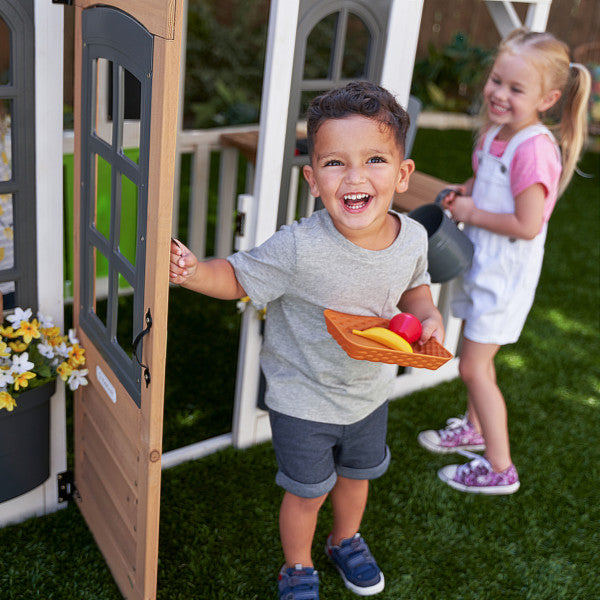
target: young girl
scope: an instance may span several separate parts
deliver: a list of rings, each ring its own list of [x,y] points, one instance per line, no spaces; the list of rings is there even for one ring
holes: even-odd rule
[[[422,431],[418,437],[419,443],[428,450],[439,453],[458,452],[473,459],[465,465],[448,465],[439,471],[438,476],[453,488],[466,492],[489,494],[511,494],[518,490],[520,482],[510,454],[506,404],[496,381],[494,358],[500,346],[517,342],[532,304],[542,265],[547,224],[557,199],[567,186],[575,169],[587,132],[587,105],[590,89],[590,75],[582,65],[570,63],[568,47],[550,34],[517,29],[502,42],[483,92],[486,117],[473,158],[474,176],[445,197],[444,207],[450,210],[455,220],[465,223],[465,232],[474,244],[475,252],[471,268],[458,283],[453,305],[454,314],[465,321],[459,371],[468,393],[467,414],[461,419],[449,419],[446,429]],[[560,109],[557,144],[551,132],[540,120],[552,107]],[[484,457],[473,454],[469,450],[485,450]]]

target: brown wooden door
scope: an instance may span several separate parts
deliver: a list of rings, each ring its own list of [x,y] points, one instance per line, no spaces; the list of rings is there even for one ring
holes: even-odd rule
[[[75,393],[75,485],[77,502],[125,598],[149,600],[156,597],[165,358],[168,297],[168,253],[171,225],[177,123],[183,0],[103,0],[101,6],[86,0],[75,0],[75,162],[74,189],[75,254],[74,319],[79,338],[86,351],[89,384]],[[132,129],[134,142],[128,141]]]

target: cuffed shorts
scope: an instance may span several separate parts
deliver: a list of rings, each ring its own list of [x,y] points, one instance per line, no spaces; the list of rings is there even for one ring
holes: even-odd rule
[[[387,402],[365,418],[351,425],[337,425],[317,422],[291,417],[271,410],[269,412],[273,443],[279,469],[276,476],[276,483],[291,493],[304,498],[316,498],[328,493],[334,487],[338,475],[352,479],[375,479],[384,474],[390,463],[390,452],[386,442],[388,407]]]

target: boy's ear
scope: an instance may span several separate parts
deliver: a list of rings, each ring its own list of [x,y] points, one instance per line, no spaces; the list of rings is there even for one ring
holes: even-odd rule
[[[557,89],[549,91],[542,99],[538,107],[538,112],[544,112],[551,108],[561,97],[561,91]]]
[[[309,185],[310,191],[312,196],[316,198],[320,196],[320,192],[314,175],[314,172],[311,165],[305,165],[303,168],[303,174],[306,180]]]
[[[401,193],[406,191],[408,187],[409,178],[415,169],[415,165],[413,159],[404,159],[400,166],[400,170],[398,178],[395,189],[396,193]]]

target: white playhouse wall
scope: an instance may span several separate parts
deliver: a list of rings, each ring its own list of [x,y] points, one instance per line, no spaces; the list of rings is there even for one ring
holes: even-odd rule
[[[63,171],[62,159],[63,87],[63,6],[52,4],[50,0],[34,0],[35,48],[35,103],[36,125],[35,147],[36,157],[37,264],[39,310],[46,315],[52,316],[55,323],[63,330],[64,312],[63,289]],[[0,504],[0,526],[22,521],[30,517],[42,515],[55,511],[62,506],[57,499],[57,474],[66,470],[66,442],[65,395],[64,386],[59,379],[57,390],[51,402],[50,441],[50,477],[44,484],[25,494]]]

